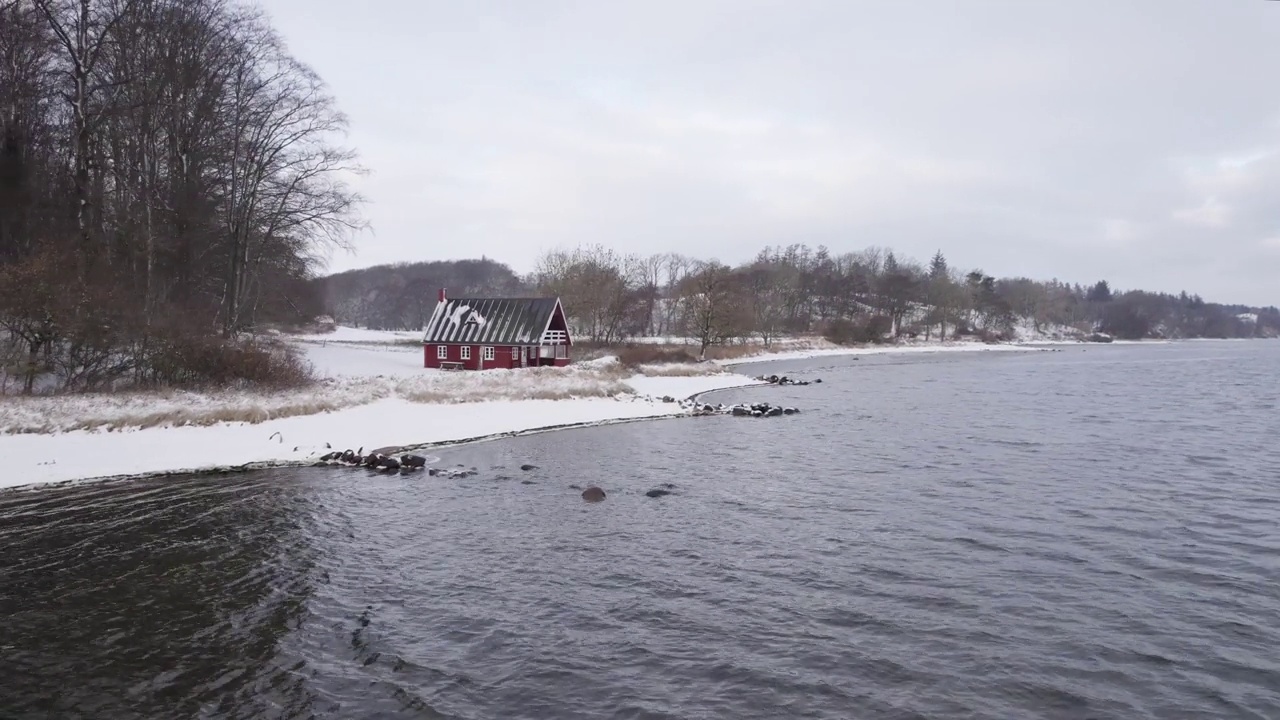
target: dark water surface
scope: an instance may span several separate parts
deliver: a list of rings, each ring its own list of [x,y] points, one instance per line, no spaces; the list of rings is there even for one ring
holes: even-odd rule
[[[822,385],[730,391],[717,397],[798,404],[802,415],[774,419],[700,418],[569,431],[443,451],[440,464],[477,466],[480,476],[464,479],[379,477],[352,469],[303,469],[224,477],[121,482],[0,494],[0,718],[1280,718],[1280,342],[1067,348],[1055,353],[877,357],[774,364],[768,368],[825,380]],[[588,506],[569,485],[593,483],[609,491],[606,502]],[[643,493],[662,482],[675,482],[678,495],[653,500]]]

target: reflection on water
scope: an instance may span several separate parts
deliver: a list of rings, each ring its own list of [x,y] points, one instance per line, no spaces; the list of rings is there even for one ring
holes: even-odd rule
[[[768,420],[714,417],[556,433],[446,450],[440,462],[481,468],[473,479],[399,478],[346,468],[275,471],[227,477],[129,482],[0,494],[0,718],[187,718],[779,718],[1280,718],[1280,542],[1274,409],[1280,401],[1280,344],[1209,343],[1169,347],[1116,347],[1021,355],[827,359],[774,366],[781,372],[824,378],[823,385],[731,391],[722,400],[756,399],[802,406],[802,415]],[[573,486],[595,483],[609,491],[606,503],[583,504]],[[675,496],[648,499],[646,489],[675,482]]]

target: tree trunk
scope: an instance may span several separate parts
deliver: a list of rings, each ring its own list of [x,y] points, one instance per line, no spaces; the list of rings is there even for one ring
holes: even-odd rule
[[[34,382],[38,365],[38,361],[41,343],[34,340],[29,342],[29,349],[28,360],[24,382],[23,394],[28,396],[33,394],[34,388]]]

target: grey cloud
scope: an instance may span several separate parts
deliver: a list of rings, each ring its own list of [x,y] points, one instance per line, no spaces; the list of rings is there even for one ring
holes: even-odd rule
[[[874,2],[795,0],[784,2],[370,2],[360,14],[338,0],[268,0],[265,5],[295,50],[327,79],[353,121],[352,139],[374,174],[361,182],[376,234],[362,239],[358,256],[335,258],[334,269],[398,260],[487,254],[528,270],[541,249],[590,241],[641,252],[676,251],[740,262],[766,244],[819,241],[840,252],[880,244],[924,260],[939,247],[961,266],[1008,274],[1174,291],[1184,288],[1221,301],[1280,303],[1276,277],[1280,270],[1280,95],[1269,89],[1270,70],[1280,66],[1280,3],[1259,1],[1129,0],[1048,3],[1005,0]]]

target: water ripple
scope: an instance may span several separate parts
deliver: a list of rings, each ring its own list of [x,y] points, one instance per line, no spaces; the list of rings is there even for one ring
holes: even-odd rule
[[[1280,718],[1280,534],[1276,525],[1274,410],[1280,403],[1274,372],[1280,348],[1263,343],[1091,348],[1087,354],[908,357],[779,364],[778,372],[823,376],[823,385],[726,391],[718,399],[763,399],[801,406],[805,413],[772,421],[714,418],[678,423],[605,427],[450,449],[439,462],[490,469],[467,479],[387,478],[340,470],[289,470],[230,477],[121,482],[0,494],[0,612],[0,716],[75,718],[778,718]],[[584,506],[572,485],[606,486],[608,502]],[[675,482],[676,495],[650,500],[643,492],[660,482]]]

